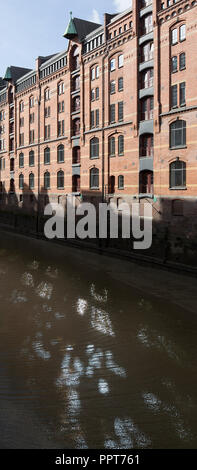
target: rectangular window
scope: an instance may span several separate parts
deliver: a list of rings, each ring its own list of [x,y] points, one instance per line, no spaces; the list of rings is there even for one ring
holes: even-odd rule
[[[91,80],[95,80],[95,68],[92,68],[91,71]]]
[[[45,100],[46,101],[48,101],[50,98],[50,90],[48,89],[46,89],[44,94]]]
[[[182,106],[186,104],[186,84],[187,83],[183,82],[181,83],[180,84],[180,106]]]
[[[116,90],[116,82],[115,81],[111,81],[110,84],[110,94],[114,94]]]
[[[110,105],[110,123],[114,123],[115,121],[115,104],[111,104],[113,105]]]
[[[123,121],[124,117],[124,105],[123,101],[121,102],[119,102],[118,105],[118,121]]]
[[[46,125],[45,128],[45,140],[48,140],[50,137],[50,125]]]
[[[177,29],[173,29],[172,32],[172,45],[176,44],[178,41],[178,34]]]
[[[91,92],[91,101],[95,101],[95,89],[92,89]]]
[[[24,134],[23,133],[19,135],[19,146],[24,146]]]
[[[99,111],[97,108],[96,113],[96,127],[99,127]]]
[[[99,66],[96,66],[96,78],[99,78]]]
[[[24,117],[23,117],[21,118],[20,119],[20,127],[24,127]]]
[[[58,86],[58,94],[59,96],[63,94],[64,92],[64,83],[60,83]]]
[[[180,70],[184,70],[186,67],[186,58],[185,53],[181,53],[179,57],[179,66]]]
[[[30,124],[34,123],[34,113],[31,113],[30,116]]]
[[[94,118],[95,114],[94,111],[91,111],[91,123],[90,121],[91,128],[94,128],[95,126],[95,122]]]
[[[97,86],[96,91],[96,100],[100,99],[99,98],[99,88]]]
[[[173,56],[175,57],[172,57],[171,62],[171,69],[172,73],[177,72],[177,64],[178,64],[177,60],[177,56]]]
[[[112,59],[110,62],[110,70],[111,72],[115,70],[116,66],[116,62],[115,59]]]
[[[171,87],[171,107],[177,107],[178,103],[177,90],[177,85],[175,85]]]
[[[46,107],[48,108],[45,108],[45,118],[51,117],[50,116],[50,107]]]
[[[118,80],[118,90],[119,92],[123,91],[124,86],[123,85],[123,77],[120,77]]]
[[[123,67],[124,63],[124,56],[122,55],[121,54],[118,58],[118,68],[119,68]]]
[[[34,143],[34,130],[30,130],[29,137],[29,142],[30,144]]]
[[[63,136],[64,134],[64,120],[60,121],[58,123],[58,137]]]
[[[31,97],[30,100],[30,108],[34,107],[34,97]]]
[[[179,30],[179,35],[180,41],[184,41],[186,38],[186,25],[182,25]]]

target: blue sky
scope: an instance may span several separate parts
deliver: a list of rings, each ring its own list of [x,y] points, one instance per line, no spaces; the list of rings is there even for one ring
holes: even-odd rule
[[[98,4],[94,3],[90,0],[34,0],[30,2],[26,0],[8,0],[7,2],[0,0],[1,6],[0,50],[0,76],[4,76],[7,65],[13,65],[31,68],[35,68],[35,59],[40,55],[49,55],[64,50],[67,46],[66,41],[62,36],[65,30],[69,20],[69,13],[72,9],[74,16],[98,22],[103,22],[103,16],[104,12],[112,13],[122,11],[131,5],[132,0],[100,0]]]

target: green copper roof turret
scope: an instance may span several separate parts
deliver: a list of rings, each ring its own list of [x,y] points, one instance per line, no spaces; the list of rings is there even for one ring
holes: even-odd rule
[[[64,37],[67,39],[71,39],[76,36],[77,36],[77,32],[72,16],[72,12],[70,12],[71,17],[70,20],[69,24],[63,36]]]
[[[6,73],[4,79],[5,81],[9,81],[12,80],[11,71],[10,67],[8,67],[6,71]]]

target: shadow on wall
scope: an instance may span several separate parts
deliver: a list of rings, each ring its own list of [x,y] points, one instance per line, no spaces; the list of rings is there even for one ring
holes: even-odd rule
[[[148,257],[160,259],[165,265],[170,261],[197,267],[197,238],[196,201],[194,200],[162,198],[156,202],[153,199],[144,197],[140,202],[141,229],[143,230],[144,224],[144,203],[152,204],[153,210],[153,239],[152,246],[147,250],[138,250],[134,253]],[[47,190],[42,187],[38,199],[25,183],[19,200],[12,181],[8,194],[1,183],[0,200],[0,222],[26,232],[43,234],[46,217],[44,217],[44,208],[50,202],[59,202],[63,205],[66,215],[67,199],[66,195],[49,197]],[[120,211],[118,214],[118,239],[110,239],[110,218],[108,216],[107,239],[99,239],[98,220],[98,211],[99,205],[102,201],[102,193],[99,191],[90,191],[86,190],[76,196],[76,207],[83,201],[91,203],[97,208],[97,239],[91,239],[87,238],[86,242],[96,245],[99,249],[108,248],[130,252],[133,250],[133,238],[131,234],[130,239],[122,239],[122,215]],[[122,202],[126,202],[125,196],[119,197],[114,194],[108,196],[107,201],[112,200],[118,208]],[[67,234],[67,223],[65,218],[65,234]],[[77,216],[77,222],[83,216]],[[132,217],[129,224],[132,228]]]

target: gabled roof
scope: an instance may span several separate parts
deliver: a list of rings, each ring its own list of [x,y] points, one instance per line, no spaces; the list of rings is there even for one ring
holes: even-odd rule
[[[95,23],[81,19],[77,18],[73,18],[71,17],[69,24],[65,32],[64,37],[68,39],[71,39],[77,36],[80,42],[84,39],[86,35],[87,35],[101,26],[100,24]]]
[[[11,66],[7,68],[6,73],[4,79],[6,81],[10,81],[12,80],[14,84],[19,78],[20,78],[24,75],[25,75],[32,70],[30,69],[13,66]]]

